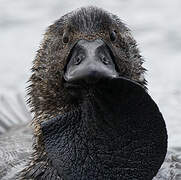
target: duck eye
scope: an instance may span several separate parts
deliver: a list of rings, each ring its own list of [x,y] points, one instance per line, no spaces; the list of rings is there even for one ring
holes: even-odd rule
[[[112,31],[110,34],[110,38],[112,42],[116,41],[117,36],[116,31]]]
[[[64,33],[63,36],[62,41],[65,45],[66,44],[69,42],[69,38],[67,33]]]

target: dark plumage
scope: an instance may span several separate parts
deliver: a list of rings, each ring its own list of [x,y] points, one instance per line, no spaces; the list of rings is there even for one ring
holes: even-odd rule
[[[34,133],[34,138],[33,151],[30,158],[26,157],[28,163],[21,173],[17,173],[16,178],[21,179],[99,179],[120,179],[131,180],[129,179],[147,180],[151,179],[155,176],[161,165],[166,154],[167,146],[167,137],[166,130],[163,118],[158,108],[146,91],[146,81],[144,77],[145,70],[142,66],[143,60],[137,48],[136,43],[129,30],[121,21],[118,17],[101,9],[94,7],[87,7],[72,12],[63,16],[47,29],[42,43],[33,63],[32,72],[29,82],[28,93],[29,97],[28,102],[34,115],[33,121]],[[71,82],[65,78],[70,66],[72,66],[72,61],[76,64],[75,69],[79,67],[80,60],[84,60],[89,61],[89,55],[93,53],[92,59],[98,64],[98,75],[94,76],[90,82],[90,74],[86,74],[89,80],[84,81],[84,76],[87,71],[82,71],[79,81]],[[106,60],[111,60],[115,66],[111,66],[109,69],[116,68],[112,71],[108,71],[107,62],[100,63],[99,60]],[[94,50],[86,49],[90,44],[97,47]],[[101,73],[101,77],[99,81],[93,82]],[[164,180],[159,173],[157,179]],[[114,72],[114,77],[108,74]],[[20,154],[15,157],[20,159]],[[78,53],[74,57],[74,52]],[[75,58],[79,57],[75,63]],[[27,151],[26,146],[23,151]]]
[[[143,74],[145,70],[142,66],[143,60],[136,46],[136,42],[131,35],[129,29],[122,23],[118,17],[98,8],[92,7],[82,8],[63,16],[52,25],[47,30],[40,48],[34,61],[34,65],[32,69],[33,74],[30,79],[31,84],[28,89],[29,95],[30,96],[29,103],[32,109],[35,114],[33,122],[35,134],[36,142],[34,146],[36,152],[33,157],[33,162],[39,161],[39,157],[42,156],[43,160],[46,164],[46,155],[42,155],[44,151],[44,147],[42,143],[42,134],[40,128],[40,123],[49,119],[55,117],[59,114],[64,113],[73,108],[71,104],[66,103],[67,92],[63,86],[63,80],[62,76],[64,72],[64,68],[67,62],[67,59],[71,49],[79,39],[86,39],[91,40],[101,38],[109,44],[114,51],[115,60],[121,76],[123,76],[133,80],[141,84],[145,89],[145,81]],[[116,32],[117,38],[115,42],[110,42],[110,34],[112,31]],[[68,44],[62,42],[65,37],[69,38]]]

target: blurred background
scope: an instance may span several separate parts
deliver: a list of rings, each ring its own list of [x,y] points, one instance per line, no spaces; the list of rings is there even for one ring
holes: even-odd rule
[[[68,0],[33,0],[29,1],[21,0],[0,0],[0,96],[2,101],[5,96],[11,106],[13,103],[13,96],[18,93],[25,94],[26,81],[30,75],[30,69],[35,55],[47,26],[48,26],[64,14],[81,6],[94,5],[101,7],[119,16],[129,27],[138,43],[140,49],[145,60],[145,66],[148,70],[146,76],[148,83],[149,92],[158,105],[165,119],[168,131],[170,147],[181,147],[181,62],[181,0],[154,0],[150,1],[140,0],[110,0],[112,1],[99,0],[95,1],[81,0],[72,1]],[[1,104],[0,110],[5,109]]]

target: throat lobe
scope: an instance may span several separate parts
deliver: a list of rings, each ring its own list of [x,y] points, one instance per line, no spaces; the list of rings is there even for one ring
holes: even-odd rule
[[[82,101],[77,109],[61,115],[42,123],[42,130],[44,139],[45,149],[51,162],[51,164],[58,172],[59,176],[69,180],[77,179],[121,179],[125,180],[132,179],[152,179],[156,174],[161,165],[166,153],[166,133],[164,121],[156,105],[147,93],[142,88],[135,84],[124,79],[119,78],[115,80],[107,81],[99,85],[99,90],[94,91],[93,95],[87,97]]]

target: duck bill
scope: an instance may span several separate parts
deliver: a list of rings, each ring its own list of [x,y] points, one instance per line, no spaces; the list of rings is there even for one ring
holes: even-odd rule
[[[99,39],[97,39],[92,41],[84,40],[79,40],[72,49],[68,57],[68,62],[65,69],[64,78],[66,82],[71,83],[75,83],[81,81],[83,81],[88,84],[93,84],[97,83],[100,79],[105,78],[113,78],[118,77],[118,73],[116,69],[116,66],[114,62],[114,58],[113,54],[110,49],[103,40]]]

